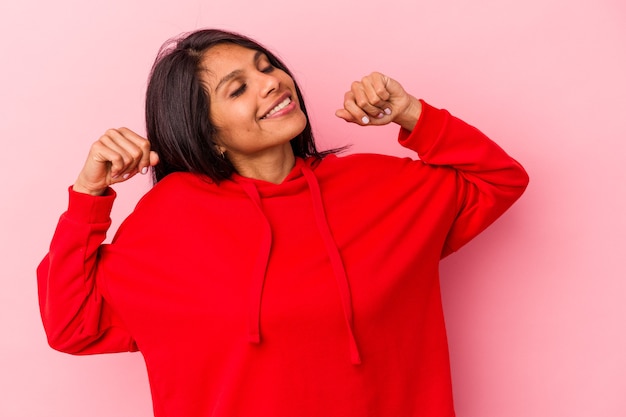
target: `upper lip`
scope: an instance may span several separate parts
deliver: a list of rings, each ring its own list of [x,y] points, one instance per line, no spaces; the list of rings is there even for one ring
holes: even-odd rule
[[[269,106],[266,109],[260,116],[259,118],[261,119],[264,117],[273,109],[287,98],[291,98],[292,96],[291,92],[287,91],[286,92],[282,94]]]

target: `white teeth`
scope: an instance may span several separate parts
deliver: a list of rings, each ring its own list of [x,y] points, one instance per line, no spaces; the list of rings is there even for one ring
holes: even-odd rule
[[[291,103],[291,99],[288,97],[280,103],[271,110],[265,115],[261,118],[264,119],[284,108]]]

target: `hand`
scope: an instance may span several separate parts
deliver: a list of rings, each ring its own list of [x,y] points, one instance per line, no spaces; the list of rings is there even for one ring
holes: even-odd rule
[[[344,108],[336,111],[336,116],[350,122],[362,125],[383,125],[394,122],[408,130],[412,130],[421,115],[421,101],[408,94],[398,82],[387,76],[376,71],[358,81],[353,82],[350,90],[344,94]]]
[[[73,187],[74,191],[95,195],[102,195],[109,185],[127,180],[139,172],[143,174],[147,173],[149,167],[157,164],[159,159],[157,153],[150,150],[150,145],[147,139],[126,128],[110,129],[91,146],[87,160]]]

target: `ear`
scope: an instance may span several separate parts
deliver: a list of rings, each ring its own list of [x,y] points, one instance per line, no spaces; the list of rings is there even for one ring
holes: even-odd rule
[[[221,145],[217,144],[215,146],[217,151],[223,159],[223,156],[224,158],[226,152],[226,148]]]

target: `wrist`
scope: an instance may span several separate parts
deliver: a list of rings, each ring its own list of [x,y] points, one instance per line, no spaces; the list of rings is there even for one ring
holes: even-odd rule
[[[83,185],[78,182],[77,182],[72,186],[72,190],[79,193],[86,194],[94,196],[100,196],[104,195],[107,189],[107,187],[103,188],[93,188],[87,187]]]
[[[410,95],[409,96],[409,103],[404,111],[395,118],[394,121],[396,123],[406,130],[411,132],[415,126],[420,118],[422,111],[422,102],[418,99]]]

